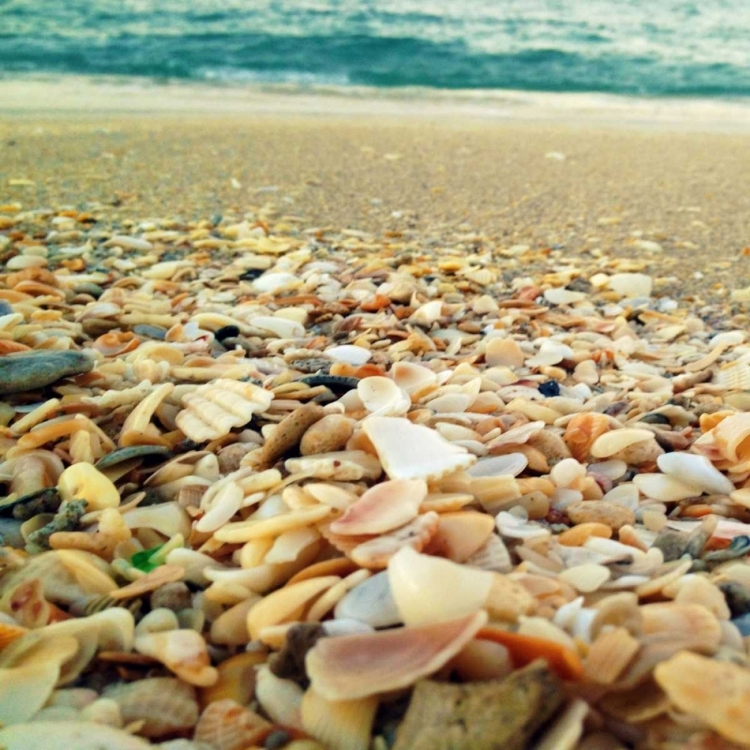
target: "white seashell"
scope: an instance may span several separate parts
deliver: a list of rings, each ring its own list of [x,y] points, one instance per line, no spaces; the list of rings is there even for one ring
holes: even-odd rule
[[[432,429],[424,426],[415,424],[404,418],[388,417],[369,417],[363,423],[364,432],[373,444],[384,470],[391,479],[414,479],[437,480],[459,469],[467,469],[475,463],[477,459],[463,448],[448,442]]]
[[[48,661],[44,663],[34,663],[8,668],[0,668],[0,721],[4,725],[16,724],[28,721],[43,707],[51,695],[60,676],[60,665],[54,661]]]
[[[542,539],[550,536],[551,532],[546,528],[506,511],[502,511],[496,515],[496,525],[501,535],[508,538],[515,539]]]
[[[395,362],[387,375],[403,390],[413,399],[417,399],[422,397],[437,386],[437,376],[433,371],[422,365],[416,363],[406,362]]]
[[[48,721],[17,724],[0,729],[0,745],[6,750],[51,750],[50,739],[54,738],[55,747],[83,750],[100,750],[105,747],[109,750],[148,750],[152,744],[122,729],[91,721],[64,720],[62,721]]]
[[[283,272],[266,272],[252,282],[252,287],[255,292],[266,293],[273,293],[285,288],[294,288],[299,286],[303,283],[297,276],[291,273]]]
[[[633,510],[637,510],[639,505],[639,488],[632,482],[628,482],[615,487],[603,496],[602,500],[627,507]]]
[[[493,533],[487,540],[483,546],[472,555],[464,561],[464,565],[476,567],[486,570],[502,573],[508,573],[512,571],[513,565],[508,548],[500,537]]]
[[[636,297],[650,297],[653,285],[653,281],[651,277],[645,274],[637,273],[620,273],[610,276],[607,284],[608,288],[623,298]]]
[[[145,507],[137,507],[122,514],[123,519],[130,529],[146,528],[153,529],[170,538],[177,534],[181,534],[186,538],[190,535],[191,527],[190,518],[185,510],[177,502],[173,501]]]
[[[409,318],[409,323],[427,328],[430,328],[441,317],[443,302],[441,299],[435,299],[420,306]]]
[[[303,690],[292,680],[280,678],[273,674],[267,666],[263,666],[257,671],[255,696],[263,710],[274,722],[286,726],[302,729],[301,710],[303,695]]]
[[[354,366],[364,365],[372,358],[372,351],[361,346],[350,344],[346,344],[328,348],[324,353],[333,360],[340,362],[344,362]]]
[[[560,573],[559,578],[563,581],[572,585],[581,593],[590,593],[598,589],[609,580],[611,573],[609,569],[603,565],[593,564],[582,564],[570,568]]]
[[[365,623],[375,628],[389,627],[402,623],[401,615],[391,590],[389,574],[387,570],[375,574],[353,588],[340,599],[334,610],[335,619],[350,619]]]
[[[282,339],[291,338],[298,338],[304,336],[305,330],[304,326],[295,321],[276,316],[253,316],[247,321],[254,327],[260,329],[266,333]]]
[[[558,341],[544,338],[536,355],[526,360],[525,365],[529,367],[539,367],[558,364],[564,360],[573,358],[575,355],[572,349],[568,346]]]
[[[573,458],[565,458],[555,465],[550,472],[550,479],[560,488],[565,488],[569,487],[575,482],[584,478],[586,474],[586,469],[580,462]]]
[[[728,494],[736,490],[733,482],[718,470],[707,457],[689,452],[674,452],[663,454],[657,458],[657,466],[666,474],[678,478],[681,482],[692,485],[709,494]]]
[[[363,405],[371,415],[388,416],[403,416],[411,406],[411,399],[393,380],[380,376],[372,376],[361,379],[357,386],[357,393]]]
[[[654,440],[654,434],[651,430],[635,428],[623,428],[621,429],[611,430],[599,436],[592,444],[590,448],[590,454],[596,458],[607,458],[616,454],[632,445],[649,440]]]
[[[476,612],[485,605],[494,580],[494,573],[455,563],[451,561],[419,553],[408,546],[398,551],[388,562],[388,574],[392,593],[404,623],[409,626],[436,623]]]
[[[556,305],[563,305],[572,304],[586,299],[586,295],[582,292],[577,292],[560,287],[546,290],[543,295],[545,300],[551,304]]]
[[[650,473],[636,474],[633,478],[633,485],[644,495],[648,498],[652,498],[664,502],[673,502],[696,496],[701,493],[701,488],[692,483],[688,483],[673,475]]]
[[[501,455],[482,458],[473,466],[469,468],[468,472],[469,476],[477,478],[482,477],[509,476],[516,477],[525,469],[528,464],[528,459],[523,453],[508,453]]]
[[[712,382],[717,385],[727,390],[733,390],[746,391],[750,390],[750,364],[746,361],[736,361],[723,366],[718,369],[714,375]]]
[[[492,439],[486,444],[488,449],[492,450],[501,446],[516,445],[526,444],[530,438],[545,428],[545,421],[537,420],[525,424],[511,429]]]

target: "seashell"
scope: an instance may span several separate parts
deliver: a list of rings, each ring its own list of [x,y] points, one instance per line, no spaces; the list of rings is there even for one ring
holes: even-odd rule
[[[421,554],[406,546],[392,556],[388,564],[388,571],[390,588],[403,622],[408,626],[430,624],[477,612],[486,604],[493,581],[493,573],[457,564],[448,560]]]
[[[308,688],[303,697],[301,705],[301,713],[302,729],[332,750],[369,750],[372,728],[379,703],[377,696],[371,696],[350,700],[331,701],[321,696],[312,688]]]
[[[493,533],[489,537],[483,546],[463,562],[467,565],[477,567],[483,569],[503,573],[509,573],[513,568],[513,564],[507,547],[501,538],[497,535]]]
[[[53,661],[20,664],[20,666],[0,669],[0,720],[3,725],[19,724],[30,720],[46,703],[55,687],[60,675],[60,664]]]
[[[12,616],[14,620],[23,630],[39,628],[49,623],[51,612],[51,606],[44,596],[44,584],[39,578],[33,578],[24,581],[13,587],[6,587],[0,602],[0,610]],[[6,625],[11,629],[0,637],[0,642],[3,646],[14,640],[12,632],[13,625],[2,623],[0,627],[0,634]]]
[[[256,744],[262,739],[259,730],[266,730],[270,726],[269,722],[259,715],[234,700],[228,699],[223,699],[209,703],[203,711],[195,727],[193,738],[195,742],[205,743],[214,750],[241,750]]]
[[[268,654],[261,650],[241,652],[219,663],[216,668],[219,673],[219,679],[214,685],[202,688],[199,692],[200,703],[203,708],[216,701],[231,700],[243,706],[247,706],[254,696],[256,668],[267,660]],[[246,632],[246,626],[243,619],[243,628]],[[243,643],[247,642],[246,635]]]
[[[617,627],[612,629],[602,631],[591,645],[586,655],[585,666],[586,679],[601,685],[611,685],[615,683],[635,656],[640,648],[640,642],[624,627]]]
[[[623,428],[621,429],[608,431],[596,438],[591,445],[590,450],[591,457],[599,458],[609,458],[634,445],[641,442],[654,440],[654,434],[651,430],[636,428]]]
[[[459,618],[422,626],[397,628],[378,632],[323,638],[317,641],[306,657],[306,668],[313,689],[320,695],[332,701],[357,699],[408,686],[439,669],[458,653],[474,636],[486,622],[488,616],[482,611]]]
[[[518,368],[522,367],[524,363],[525,355],[523,351],[515,340],[508,338],[493,337],[486,342],[484,354],[486,363],[490,367],[502,366],[503,367]]]
[[[138,634],[134,643],[135,650],[144,655],[153,657],[162,663],[184,681],[192,685],[205,686],[214,684],[218,679],[218,672],[211,666],[205,640],[200,634],[193,630],[185,629],[177,629],[163,632]]]
[[[263,558],[263,562],[273,564],[294,562],[312,545],[316,544],[320,538],[320,533],[312,527],[300,527],[280,534],[274,541],[272,546]]]
[[[335,414],[327,414],[307,429],[300,440],[300,453],[304,456],[315,454],[322,454],[339,451],[344,448],[353,432],[355,423],[352,419],[343,415]]]
[[[411,522],[389,533],[384,534],[356,545],[347,553],[351,560],[361,567],[372,569],[378,569],[386,567],[389,561],[400,549],[409,548],[420,551],[427,545],[434,535],[438,527],[439,517],[433,510],[419,515]]]
[[[592,412],[577,413],[568,423],[563,438],[575,459],[582,463],[588,461],[591,454],[591,447],[596,440],[611,429],[609,418],[605,415]]]
[[[579,747],[579,741],[584,731],[584,721],[589,713],[590,707],[584,700],[578,698],[573,700],[542,734],[534,750],[574,750]],[[606,750],[603,746],[599,750]]]
[[[698,488],[701,491],[710,494],[729,494],[735,490],[733,482],[715,468],[708,458],[701,455],[685,452],[673,452],[663,454],[657,458],[657,464],[661,471],[670,476],[674,476],[680,481]]]
[[[441,512],[437,530],[428,547],[428,553],[459,563],[464,563],[483,547],[495,530],[494,520],[490,515],[476,511]]]
[[[673,502],[693,497],[700,494],[701,490],[696,484],[687,482],[675,475],[651,473],[642,473],[633,477],[633,483],[644,496],[664,502]],[[663,458],[663,455],[658,457]]]
[[[612,528],[604,524],[596,522],[585,522],[580,523],[557,536],[556,541],[563,546],[581,546],[585,544],[587,540],[593,536],[608,539],[612,537]]]
[[[273,393],[250,383],[220,378],[185,394],[182,398],[184,409],[178,413],[175,421],[177,425],[187,437],[196,442],[204,442],[222,437],[230,432],[232,428],[247,424],[255,413],[267,411],[273,399]]]
[[[21,568],[6,574],[3,580],[3,590],[11,590],[25,581],[40,580],[44,587],[44,598],[55,603],[66,605],[87,594],[108,594],[117,588],[117,584],[105,571],[110,568],[98,558],[90,553],[74,550],[55,550],[32,556]]]
[[[377,479],[383,471],[379,461],[373,456],[361,450],[346,450],[330,453],[305,456],[301,458],[289,459],[285,462],[285,468],[291,473],[319,479],[342,481],[358,481],[362,479]]]
[[[266,715],[274,722],[284,726],[302,730],[301,707],[303,696],[303,690],[292,680],[278,677],[265,665],[257,670],[255,697]]]
[[[408,394],[413,401],[417,401],[437,387],[437,376],[433,371],[417,363],[401,361],[394,363],[387,374],[402,390]]]
[[[102,510],[106,508],[117,508],[120,504],[120,497],[119,492],[113,483],[102,473],[92,465],[87,463],[78,463],[70,466],[60,475],[57,488],[61,499],[65,502],[82,499],[86,501],[86,507],[88,511]]]
[[[388,627],[402,623],[401,615],[391,590],[388,570],[384,570],[371,576],[350,589],[336,604],[334,610],[334,617],[338,619],[351,619],[366,623],[374,628]]]
[[[552,670],[563,680],[578,680],[582,677],[584,670],[583,664],[577,651],[572,650],[559,642],[511,632],[497,625],[489,625],[481,628],[476,635],[477,640],[487,640],[504,646],[508,651],[516,669],[530,664],[538,659],[544,659]]]
[[[91,346],[106,357],[114,357],[122,355],[132,351],[140,345],[140,339],[133,333],[129,331],[109,331],[96,338]]]
[[[491,680],[483,683],[451,684],[435,680],[422,680],[415,687],[406,715],[398,728],[394,750],[407,750],[411,748],[431,748],[444,746],[446,740],[457,747],[488,748],[494,746],[518,749],[532,747],[532,738],[564,702],[564,693],[559,679],[541,662],[510,675],[502,680]]]
[[[364,420],[363,429],[377,453],[384,470],[391,479],[422,479],[434,481],[460,469],[467,469],[476,462],[476,457],[469,453],[465,449],[448,442],[434,431],[422,425],[414,424],[405,418],[393,417],[371,417]]]
[[[138,732],[147,737],[156,738],[191,729],[195,726],[198,720],[199,711],[195,690],[192,686],[178,679],[169,677],[147,677],[134,682],[107,686],[101,696],[114,700],[120,709],[123,720],[126,724],[133,722],[144,722]]]
[[[590,593],[596,591],[605,583],[609,580],[611,573],[610,569],[605,566],[592,563],[588,563],[571,567],[560,573],[559,578],[563,581],[572,585],[581,593]]]
[[[381,376],[366,377],[358,382],[357,393],[363,405],[371,415],[390,417],[396,417],[404,415],[411,406],[411,398],[391,379]]]
[[[323,407],[317,404],[310,403],[299,407],[281,421],[266,440],[259,454],[257,464],[253,467],[258,469],[270,467],[286,453],[297,446],[308,429],[326,415]]]
[[[330,530],[337,534],[377,534],[390,531],[410,522],[416,518],[420,506],[427,495],[427,483],[421,479],[401,479],[382,482],[368,489],[363,495],[347,508],[342,516],[331,523]]]
[[[712,382],[717,385],[725,391],[746,391],[750,390],[750,366],[747,361],[736,361],[722,366],[715,372]]]
[[[489,680],[501,679],[509,675],[513,670],[513,665],[508,652],[504,646],[488,641],[482,641],[475,639],[468,643],[452,661],[450,666],[464,681]]]
[[[23,626],[5,622],[0,622],[0,650],[11,644],[29,632],[29,628]]]
[[[370,350],[360,346],[349,344],[336,346],[325,349],[325,354],[334,361],[347,363],[354,366],[364,365],[371,359],[372,353]]]
[[[667,602],[660,602],[640,606],[644,635],[658,635],[667,638],[673,638],[676,643],[688,636],[693,645],[693,649],[710,655],[717,649],[722,637],[719,621],[709,609],[699,604],[686,604]]]
[[[306,508],[289,511],[266,518],[256,518],[241,522],[227,523],[213,534],[217,541],[232,543],[242,543],[265,537],[274,537],[288,531],[313,525],[327,518],[332,512],[332,508],[321,504]]]
[[[750,692],[750,675],[746,668],[727,661],[720,662],[688,651],[681,651],[665,661],[657,665],[654,671],[655,679],[674,706],[718,731],[724,738],[742,745],[750,744],[750,721],[745,708]]]
[[[131,445],[144,442],[141,436],[147,434],[152,419],[156,411],[174,390],[174,383],[166,382],[156,387],[144,398],[138,404],[129,414],[121,430],[118,442],[120,446]]]
[[[77,750],[99,750],[104,747],[110,750],[147,750],[152,744],[122,729],[93,721],[73,720],[51,720],[17,724],[0,728],[0,742],[5,750],[49,750],[51,736],[59,747],[66,747]]]
[[[290,584],[269,594],[252,606],[247,615],[247,626],[250,638],[257,639],[261,637],[263,629],[281,623],[299,621],[303,620],[305,611],[314,600],[332,586],[340,582],[341,578],[337,576],[322,576]]]
[[[611,275],[608,280],[607,285],[608,289],[623,298],[634,297],[650,297],[653,283],[652,278],[646,274],[638,273],[617,273]]]

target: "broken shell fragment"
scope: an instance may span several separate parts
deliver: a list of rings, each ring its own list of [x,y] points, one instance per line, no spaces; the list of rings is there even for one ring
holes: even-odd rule
[[[460,469],[467,469],[475,463],[477,459],[463,448],[449,442],[425,426],[414,424],[407,419],[395,417],[371,417],[365,420],[363,428],[375,448],[383,468],[391,479],[413,479],[438,480],[447,475]]]
[[[204,638],[194,630],[177,629],[173,630],[139,635],[135,638],[134,648],[140,653],[157,659],[184,681],[192,685],[207,686],[214,684],[218,678],[218,672],[211,665]]]
[[[460,651],[486,622],[487,614],[480,611],[460,618],[422,626],[397,628],[380,632],[321,638],[307,654],[306,667],[313,689],[328,700],[348,700],[365,697],[411,685],[421,678],[435,672]]]
[[[120,503],[120,496],[116,487],[108,478],[92,465],[87,463],[78,463],[70,466],[62,472],[58,481],[58,491],[62,500],[67,501],[82,499],[86,501],[88,511],[101,510],[107,508],[117,508]]]

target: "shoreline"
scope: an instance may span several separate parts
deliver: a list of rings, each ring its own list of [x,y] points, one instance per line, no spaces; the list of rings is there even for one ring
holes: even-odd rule
[[[633,97],[603,94],[557,93],[518,91],[433,90],[416,88],[386,89],[359,87],[215,84],[171,80],[162,82],[144,78],[127,77],[30,74],[0,77],[0,113],[7,117],[70,116],[84,111],[88,114],[142,115],[147,113],[257,116],[366,117],[448,121],[469,118],[477,121],[538,123],[574,126],[589,125],[610,128],[665,129],[683,132],[750,133],[750,100]]]

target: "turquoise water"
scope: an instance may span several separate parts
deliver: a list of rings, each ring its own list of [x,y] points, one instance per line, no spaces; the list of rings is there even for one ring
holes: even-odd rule
[[[348,85],[386,87],[420,86],[438,89],[504,89],[563,92],[595,92],[657,96],[750,97],[750,0],[706,0],[699,2],[667,0],[289,0],[0,0],[0,73],[29,72],[124,75],[209,81]]]

